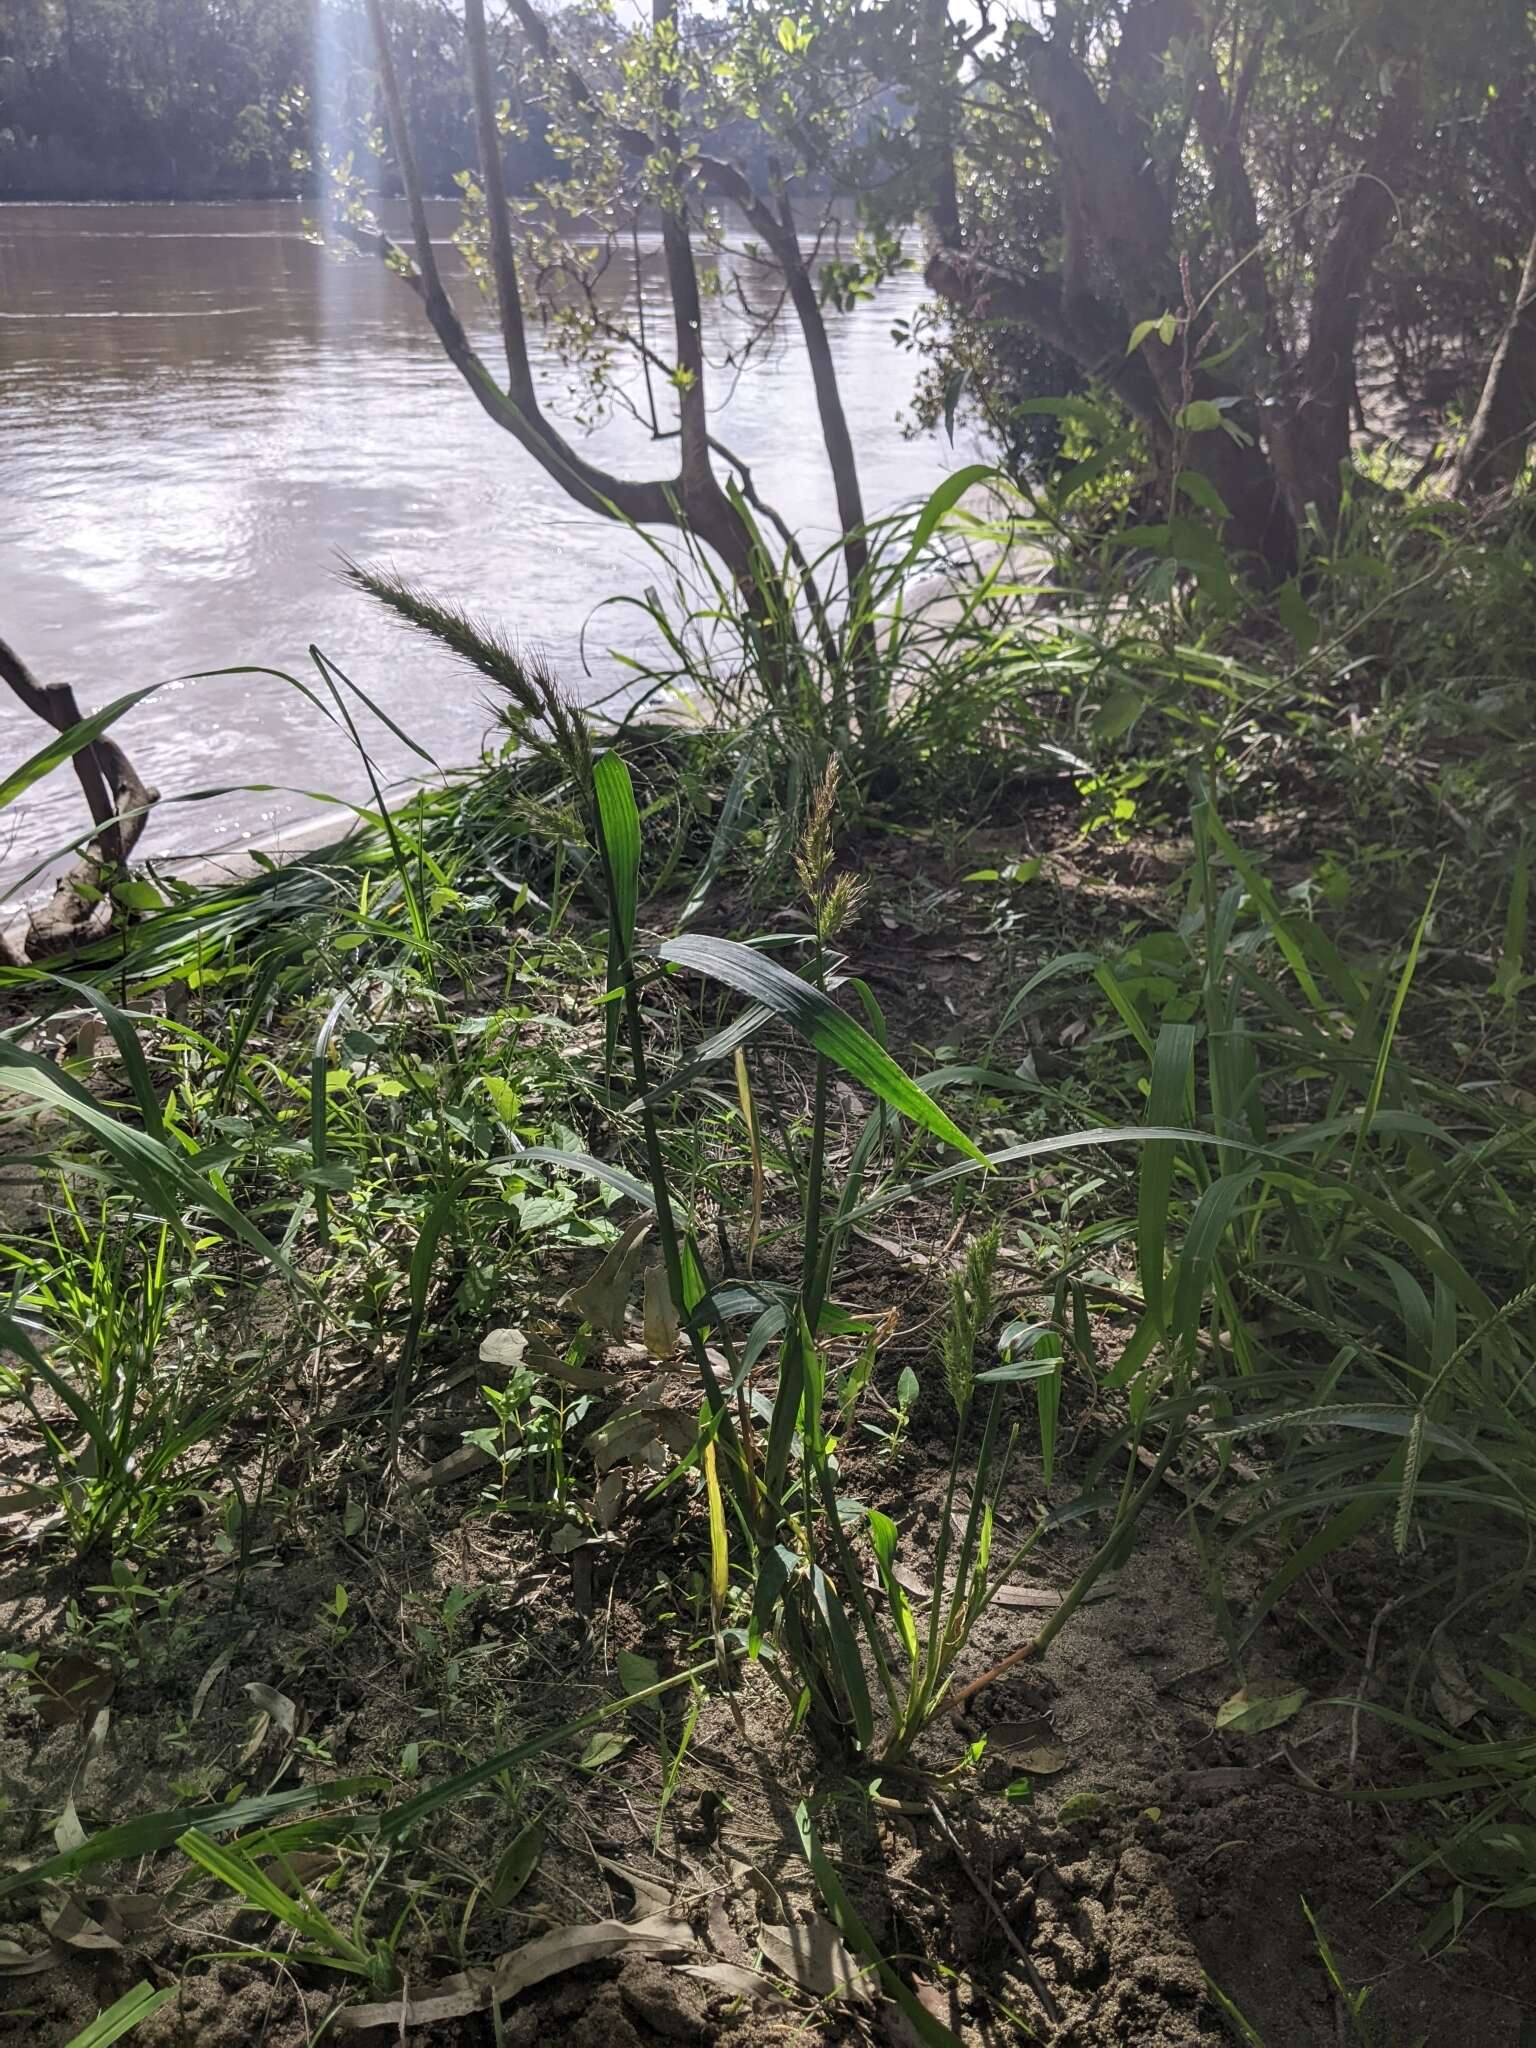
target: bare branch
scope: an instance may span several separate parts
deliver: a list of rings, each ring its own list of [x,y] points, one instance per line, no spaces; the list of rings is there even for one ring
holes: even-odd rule
[[[92,847],[58,881],[51,904],[31,917],[27,953],[32,960],[70,949],[97,922],[102,893],[140,839],[159,791],[144,785],[117,742],[104,735],[74,755],[74,764],[98,832]],[[22,703],[60,735],[81,722],[82,715],[71,687],[40,684],[20,656],[5,642],[0,640],[0,676]]]

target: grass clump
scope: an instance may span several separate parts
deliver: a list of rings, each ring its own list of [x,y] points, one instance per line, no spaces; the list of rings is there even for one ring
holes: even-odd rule
[[[1031,641],[1034,735],[1091,747],[1079,804],[895,823],[873,728],[798,727],[793,774],[760,702],[736,733],[606,732],[472,619],[364,570],[357,579],[414,628],[445,642],[500,691],[508,747],[474,775],[447,778],[392,811],[382,801],[338,848],[207,892],[169,891],[64,979],[11,969],[1,1059],[13,1158],[55,1157],[40,1211],[12,1234],[3,1390],[28,1534],[42,1567],[69,1582],[62,1650],[119,1684],[150,1684],[157,1667],[190,1697],[229,1645],[196,1640],[199,1572],[218,1582],[203,1616],[270,1633],[284,1571],[322,1548],[326,1583],[306,1588],[289,1669],[244,1687],[257,1716],[182,1791],[87,1839],[27,1840],[7,1884],[40,1897],[124,1855],[177,1856],[178,1882],[217,1884],[317,1979],[408,2022],[403,1984],[496,1970],[491,1914],[518,1913],[542,1863],[590,1831],[582,1789],[656,1780],[653,1856],[666,1834],[708,1854],[731,1796],[693,1800],[689,1780],[727,1740],[801,1774],[793,1837],[818,1896],[868,1969],[909,1989],[862,1900],[856,1911],[827,1849],[852,1817],[984,1798],[990,1758],[1021,1742],[1042,1827],[1086,1812],[1051,1729],[1007,1737],[1021,1688],[1065,1630],[1093,1635],[1121,1572],[1176,1542],[1202,1582],[1225,1678],[1295,1703],[1341,1743],[1310,1762],[1332,1792],[1413,1803],[1423,1835],[1403,1869],[1449,1876],[1430,1939],[1454,1945],[1484,1911],[1528,1904],[1535,1659],[1523,1617],[1536,1506],[1525,862],[1490,776],[1459,860],[1447,827],[1424,856],[1396,857],[1404,811],[1276,821],[1285,730],[1292,764],[1328,744],[1316,668],[1161,598]],[[388,1643],[396,1711],[354,1747],[299,1701]],[[1356,1571],[1389,1580],[1378,1626],[1356,1643],[1331,1589]],[[1276,1642],[1323,1644],[1327,1673],[1262,1689]],[[964,968],[918,1011],[917,974],[964,927]],[[508,1586],[541,1590],[536,1624],[488,1625]],[[401,1575],[427,1539],[456,1545],[453,1579]],[[344,727],[357,713],[344,676],[316,664]],[[891,728],[924,729],[892,684]],[[1338,788],[1360,732],[1339,727]]]

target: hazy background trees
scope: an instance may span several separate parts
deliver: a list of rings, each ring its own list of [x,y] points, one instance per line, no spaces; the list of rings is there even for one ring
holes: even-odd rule
[[[7,0],[0,8],[0,196],[12,199],[180,199],[294,196],[310,189],[311,118],[323,80],[331,117],[361,129],[377,117],[377,88],[362,0],[142,0]],[[450,190],[469,139],[469,101],[455,23],[434,0],[401,0],[393,14],[397,34],[410,53],[411,111],[424,173],[432,190]],[[535,130],[533,139],[508,138],[508,155],[516,183],[548,167]]]

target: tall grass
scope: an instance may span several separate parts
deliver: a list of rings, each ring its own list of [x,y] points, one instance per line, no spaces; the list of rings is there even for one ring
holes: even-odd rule
[[[715,585],[641,682],[701,699],[730,731],[695,740],[633,718],[609,739],[507,642],[406,584],[356,573],[402,620],[448,644],[503,696],[508,756],[390,809],[380,786],[343,845],[235,885],[173,898],[92,942],[68,979],[11,969],[3,983],[30,1006],[0,1037],[13,1130],[56,1117],[68,1193],[53,1224],[11,1251],[4,1391],[28,1427],[35,1477],[76,1547],[150,1551],[181,1489],[216,1491],[210,1447],[245,1382],[208,1401],[176,1369],[180,1324],[206,1349],[209,1311],[271,1289],[317,1355],[344,1349],[361,1381],[360,1423],[392,1484],[407,1469],[438,1375],[467,1349],[487,1365],[501,1508],[591,1531],[600,1510],[581,1461],[618,1388],[589,1355],[623,1320],[642,1218],[660,1260],[645,1282],[652,1350],[678,1349],[693,1376],[651,1491],[697,1532],[700,1589],[671,1686],[764,1670],[788,1707],[860,1771],[916,1771],[939,1714],[1051,1644],[1128,1552],[1167,1475],[1223,1488],[1223,1518],[1191,1523],[1214,1563],[1261,1558],[1258,1591],[1217,1611],[1240,1668],[1267,1613],[1362,1538],[1422,1569],[1425,1611],[1507,1637],[1489,1685],[1528,1713],[1532,1654],[1520,1618],[1536,1504],[1536,1261],[1527,1229],[1536,1165],[1529,1110],[1438,1057],[1432,975],[1464,877],[1426,885],[1401,925],[1365,945],[1250,851],[1229,751],[1279,700],[1276,676],[1128,611],[1097,637],[1083,622],[1024,640],[996,557],[967,596],[930,619],[906,598],[964,484],[878,532],[869,587],[772,625]],[[1005,765],[1097,746],[1100,765],[1160,720],[1177,727],[1176,766],[1199,768],[1186,872],[1169,926],[1035,963],[978,1064],[911,1074],[889,1053],[881,1008],[847,959],[863,884],[841,851],[888,787],[951,792],[1009,730]],[[918,1197],[962,1210],[934,1354],[950,1454],[925,1606],[896,1519],[851,1496],[846,1442],[878,1342],[839,1300],[849,1242],[874,1215]],[[1474,1900],[1508,1903],[1529,1883],[1529,1743],[1446,1737],[1409,1704],[1394,1724],[1432,1754],[1424,1784],[1457,1812],[1435,1850]],[[322,1964],[380,1989],[394,1980],[394,1938],[273,1885],[258,1859],[269,1811],[195,1808],[123,1846],[181,1845],[196,1866],[285,1926]],[[1004,1302],[998,1215],[1016,1224],[1023,1175],[1091,1163],[1094,1227],[1042,1270],[1039,1313]],[[1088,1022],[1088,1084],[1036,1134],[984,1147],[976,1134],[1032,1086],[1017,1035],[1064,994]],[[975,1633],[1015,1571],[1068,1521],[1095,1529],[1087,1556],[1045,1625],[978,1678]],[[603,1278],[573,1292],[593,1341],[532,1348],[501,1327],[509,1292],[540,1301],[550,1259],[586,1254]],[[1511,1036],[1527,994],[1525,856],[1501,885],[1486,1001]],[[373,1855],[536,1749],[522,1745],[349,1826]],[[1099,1438],[1064,1507],[1020,1514],[1021,1474],[1057,1486],[1076,1424],[1091,1405]],[[711,931],[727,877],[776,896],[746,939]],[[319,656],[315,699],[365,755],[352,686]],[[807,1815],[801,1834],[825,1898],[843,1897]],[[1129,1334],[1108,1348],[1089,1311],[1111,1296]],[[1327,693],[1308,678],[1291,701],[1310,720]],[[515,1460],[548,1483],[506,1494]]]

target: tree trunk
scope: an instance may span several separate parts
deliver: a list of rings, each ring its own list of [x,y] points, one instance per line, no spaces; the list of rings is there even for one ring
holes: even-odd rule
[[[1475,415],[1453,472],[1452,489],[1459,498],[1505,487],[1519,474],[1536,428],[1536,240],[1534,236],[1527,252],[1515,298],[1488,371]]]
[[[58,881],[48,907],[30,915],[26,955],[31,961],[65,952],[103,928],[102,900],[146,826],[149,808],[158,800],[158,791],[143,784],[122,749],[105,734],[75,754],[74,765],[98,833],[91,846]],[[23,661],[6,643],[0,640],[0,676],[22,703],[60,735],[81,722],[81,711],[69,686],[40,684]],[[0,960],[9,951],[0,939]]]
[[[519,290],[504,203],[482,0],[466,0],[465,27],[485,190],[502,194],[502,206],[493,210],[491,251],[510,388],[503,389],[474,349],[440,278],[382,0],[366,0],[393,149],[404,187],[411,224],[415,263],[386,234],[340,224],[355,244],[376,254],[404,277],[419,298],[442,347],[488,416],[508,432],[577,503],[606,517],[675,528],[687,525],[721,556],[751,602],[755,594],[748,527],[711,473],[703,481],[697,474],[697,428],[691,432],[684,402],[683,462],[676,477],[640,480],[618,476],[591,463],[541,410],[528,368]]]
[[[1392,225],[1397,205],[1393,186],[1411,145],[1418,105],[1417,79],[1410,74],[1400,77],[1384,100],[1369,154],[1341,201],[1333,226],[1318,261],[1306,350],[1291,379],[1291,403],[1271,430],[1271,449],[1296,525],[1302,526],[1314,507],[1325,531],[1336,525],[1342,502],[1342,471],[1350,456],[1361,306],[1373,266]]]

